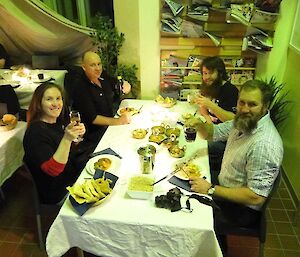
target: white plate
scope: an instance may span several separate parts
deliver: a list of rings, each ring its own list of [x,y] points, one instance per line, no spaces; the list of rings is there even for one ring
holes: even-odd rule
[[[118,109],[117,113],[120,117],[122,114],[122,110],[126,109],[127,108],[133,108],[133,111],[129,112],[128,113],[132,115],[137,114],[138,113],[138,109],[136,109],[133,107],[123,107],[119,109]]]
[[[179,171],[173,175],[176,177],[183,180],[189,180],[189,178],[187,174],[182,170]],[[199,165],[195,164],[198,166],[200,174],[200,177],[204,177],[203,176],[201,172],[201,168],[199,168]]]
[[[113,155],[105,154],[101,154],[103,155],[99,155],[92,158],[87,162],[86,167],[87,173],[93,176],[95,172],[94,165],[94,163],[98,161],[99,159],[104,158],[108,158],[112,161],[111,166],[105,171],[108,171],[113,174],[113,172],[114,174],[119,167],[120,167],[121,161],[119,158]]]

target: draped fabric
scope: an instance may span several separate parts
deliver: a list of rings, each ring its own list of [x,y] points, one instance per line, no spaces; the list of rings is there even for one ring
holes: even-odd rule
[[[81,26],[67,19],[53,11],[43,3],[37,0],[0,0],[0,42],[5,48],[10,55],[14,64],[31,64],[31,55],[58,55],[61,63],[74,63],[85,51],[94,49],[92,40],[89,36],[93,29]]]

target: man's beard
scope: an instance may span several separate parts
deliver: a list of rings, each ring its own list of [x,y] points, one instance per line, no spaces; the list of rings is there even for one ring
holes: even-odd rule
[[[239,131],[243,133],[248,134],[252,132],[257,126],[257,125],[260,115],[253,115],[237,113],[235,116],[234,121],[234,127]]]

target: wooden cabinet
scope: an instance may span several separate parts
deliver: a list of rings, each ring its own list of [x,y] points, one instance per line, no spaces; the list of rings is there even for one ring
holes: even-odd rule
[[[229,2],[231,1],[187,0],[161,0],[161,36],[160,40],[161,56],[161,81],[160,88],[162,94],[167,94],[180,95],[180,90],[195,89],[201,88],[201,76],[199,68],[202,59],[208,56],[220,56],[224,61],[229,74],[231,78],[231,82],[237,86],[241,85],[247,80],[254,78],[257,52],[262,52],[272,49],[271,42],[266,42],[267,47],[259,48],[255,48],[255,42],[263,39],[272,39],[276,14],[270,14],[269,16],[254,6],[253,1],[233,1],[240,3],[227,6],[222,6],[222,2]],[[266,15],[266,20],[261,16]]]

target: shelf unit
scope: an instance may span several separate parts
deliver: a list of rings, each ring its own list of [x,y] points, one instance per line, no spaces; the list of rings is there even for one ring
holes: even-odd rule
[[[180,90],[189,88],[193,89],[201,87],[201,75],[197,77],[195,74],[199,73],[199,64],[194,67],[190,67],[189,58],[193,57],[200,60],[208,56],[219,56],[223,58],[228,72],[231,78],[231,82],[237,86],[243,84],[246,80],[254,78],[257,51],[248,45],[248,36],[252,33],[260,33],[271,38],[275,29],[274,23],[257,23],[253,24],[252,20],[246,21],[243,16],[241,19],[237,14],[237,9],[234,14],[230,8],[224,8],[220,5],[220,1],[202,1],[212,3],[207,9],[207,13],[195,19],[195,15],[191,16],[189,12],[192,8],[193,0],[171,0],[178,6],[183,8],[178,14],[176,19],[181,21],[180,30],[174,33],[163,31],[164,26],[173,22],[172,20],[162,22],[160,43],[161,63],[161,93],[169,93],[175,90]],[[165,3],[169,0],[161,0],[161,19],[166,21],[166,17],[172,16],[171,6]],[[202,28],[197,37],[192,29],[190,29],[194,26]],[[188,81],[189,72],[198,79]],[[248,1],[240,1],[240,5],[255,2],[250,0]],[[261,15],[261,11],[254,9],[252,11]]]

